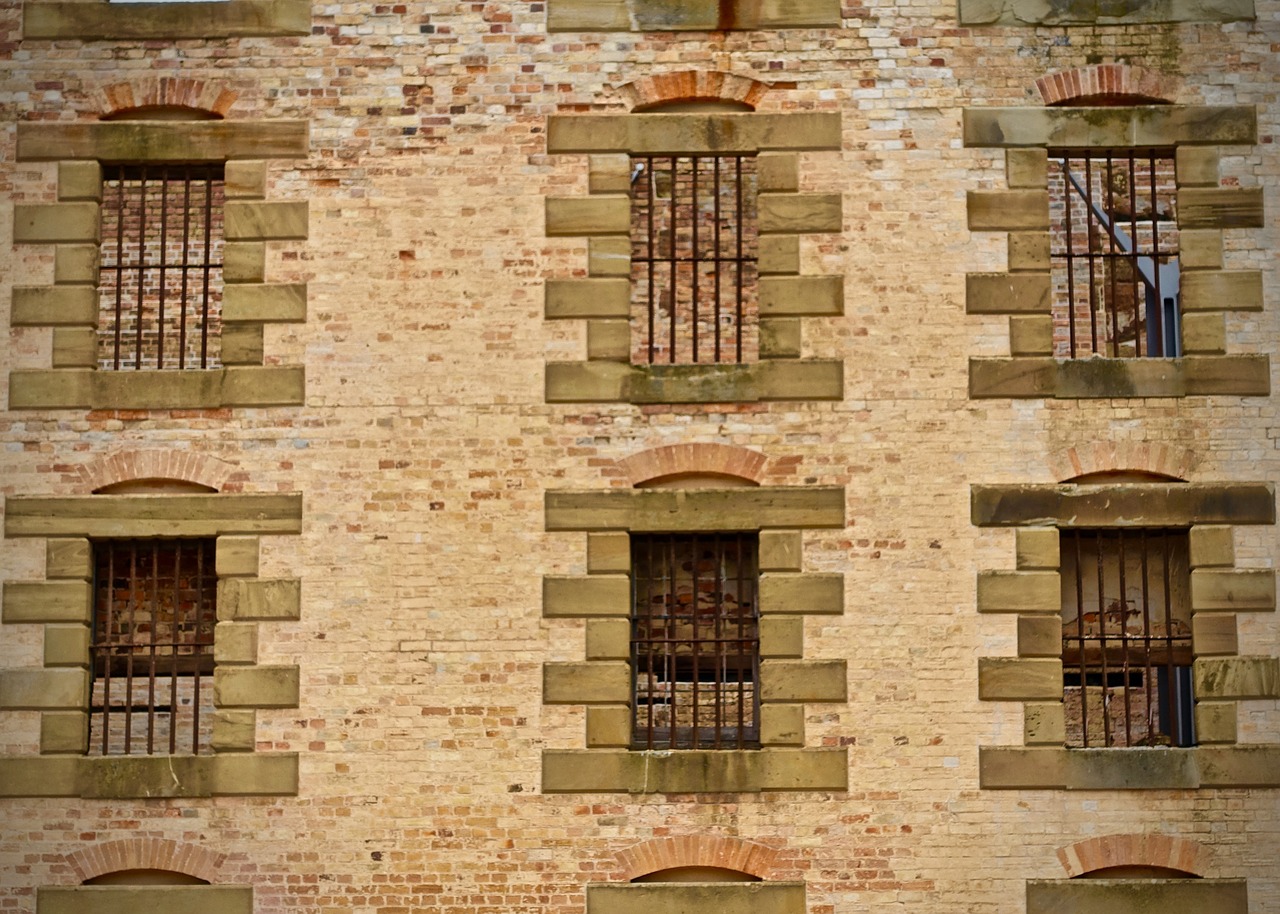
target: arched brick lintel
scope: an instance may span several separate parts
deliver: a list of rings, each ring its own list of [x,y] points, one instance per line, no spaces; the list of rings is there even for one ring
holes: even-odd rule
[[[686,70],[643,77],[620,87],[620,91],[634,109],[669,102],[691,100],[717,100],[744,104],[754,109],[771,87],[767,84],[746,76],[720,71]]]
[[[151,479],[169,479],[195,483],[220,491],[239,488],[232,482],[243,477],[238,467],[214,457],[186,450],[167,449],[163,450],[122,450],[105,456],[78,468],[79,480],[77,490],[83,494],[89,494],[105,486],[128,481]]]
[[[1075,877],[1097,870],[1121,866],[1145,866],[1173,870],[1196,876],[1204,876],[1210,865],[1208,849],[1201,844],[1178,837],[1156,834],[1131,833],[1101,836],[1083,840],[1059,849],[1058,857],[1069,877]]]
[[[1178,93],[1178,86],[1175,79],[1166,74],[1142,69],[1125,64],[1114,63],[1094,65],[1050,73],[1036,81],[1036,86],[1045,105],[1057,105],[1081,102],[1100,96],[1113,98],[1127,96],[1134,97],[1133,105],[1153,101],[1174,102]]]
[[[1086,474],[1109,472],[1141,472],[1181,480],[1187,480],[1197,461],[1195,453],[1187,449],[1158,442],[1121,442],[1099,441],[1088,444],[1072,446],[1051,454],[1048,461],[1050,472],[1055,480],[1064,482]]]
[[[211,113],[225,118],[239,95],[233,90],[197,79],[182,77],[157,77],[117,83],[101,87],[93,93],[94,108],[104,117],[139,108],[160,107],[188,108]]]
[[[680,867],[714,867],[739,871],[763,879],[768,878],[773,868],[778,851],[768,846],[734,837],[698,835],[652,839],[630,847],[617,854],[622,880],[627,881],[658,871]]]
[[[131,838],[100,843],[66,854],[66,860],[80,882],[114,872],[137,869],[157,869],[182,873],[212,883],[217,881],[218,870],[226,855],[213,852],[199,845],[158,838]]]
[[[618,466],[633,485],[639,485],[666,477],[685,474],[705,474],[737,477],[759,485],[767,459],[762,453],[740,447],[713,443],[694,443],[656,447],[617,461]]]

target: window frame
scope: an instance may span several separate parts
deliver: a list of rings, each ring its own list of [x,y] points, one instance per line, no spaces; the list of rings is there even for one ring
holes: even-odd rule
[[[970,273],[966,278],[966,313],[1008,316],[1010,356],[969,358],[969,394],[971,398],[1041,398],[1170,397],[1209,395],[1267,396],[1270,392],[1270,363],[1267,354],[1227,352],[1227,313],[1262,310],[1262,271],[1223,269],[1223,230],[1264,227],[1261,187],[1219,187],[1220,146],[1257,144],[1256,110],[1251,106],[1135,105],[1113,107],[971,108],[963,110],[963,138],[965,147],[1004,149],[1007,190],[969,190],[967,197],[969,230],[1007,232],[1008,255],[1006,272]],[[1176,159],[1181,288],[1181,355],[1173,358],[1112,358],[1062,359],[1054,358],[1049,226],[1048,149],[1121,149],[1172,148]]]
[[[655,0],[547,0],[548,32],[575,31],[707,31],[809,28],[839,28],[843,23],[839,0],[792,0],[786,3],[742,3],[739,8],[726,12],[719,0],[690,0],[677,4]]]
[[[848,788],[847,748],[808,747],[804,734],[805,703],[847,701],[847,672],[845,660],[804,659],[803,620],[804,614],[841,614],[844,606],[843,574],[802,571],[802,530],[844,527],[844,489],[839,487],[753,487],[673,489],[653,488],[547,492],[544,521],[549,532],[587,533],[586,575],[547,575],[543,580],[543,616],[549,620],[585,619],[586,660],[545,663],[543,669],[543,704],[585,706],[585,748],[543,750],[543,792],[636,792],[640,793],[751,792],[788,789],[841,791]],[[760,660],[760,748],[649,750],[631,748],[633,712],[631,534],[668,533],[758,532]]]
[[[978,485],[971,486],[971,522],[977,527],[1015,530],[1016,570],[982,570],[977,575],[976,608],[980,614],[1013,614],[1017,624],[1017,656],[978,658],[978,699],[1021,702],[1024,709],[1023,746],[980,746],[979,759],[980,785],[986,789],[1048,788],[1073,790],[1280,786],[1280,744],[1247,744],[1236,741],[1237,701],[1272,696],[1280,663],[1274,656],[1241,656],[1237,650],[1237,613],[1275,610],[1275,574],[1271,568],[1236,567],[1232,529],[1238,525],[1273,525],[1276,520],[1275,491],[1270,483],[1199,483],[1149,481],[1129,483]],[[1118,527],[1186,527],[1189,531],[1192,642],[1197,746],[1187,748],[1066,748],[1063,696],[1061,551],[1059,529]]]
[[[266,201],[267,158],[305,158],[309,145],[307,124],[299,122],[204,120],[200,121],[108,121],[68,124],[25,122],[18,124],[18,161],[58,163],[58,202],[14,207],[14,243],[54,245],[55,275],[52,286],[14,286],[11,322],[14,327],[51,328],[53,339],[51,369],[15,369],[10,372],[10,409],[209,409],[242,406],[301,405],[305,395],[304,366],[266,364],[263,328],[266,323],[306,321],[307,284],[265,282],[266,243],[307,238],[308,202]],[[222,367],[213,369],[97,371],[98,255],[103,184],[101,162],[158,163],[224,163],[225,175]]]
[[[678,113],[655,112],[618,115],[567,115],[548,118],[548,153],[589,155],[589,196],[546,198],[546,234],[550,237],[588,237],[589,261],[587,279],[548,279],[545,288],[545,317],[549,320],[586,320],[587,361],[547,361],[545,395],[547,402],[710,403],[786,400],[838,400],[843,398],[843,361],[836,359],[802,357],[802,319],[843,314],[844,276],[800,274],[800,235],[842,231],[841,195],[799,192],[799,151],[841,149],[840,114],[820,112],[773,114],[753,112]],[[759,359],[752,363],[633,365],[631,358],[631,156],[755,155],[760,172],[758,200],[759,262]]]
[[[5,499],[5,537],[41,537],[47,539],[45,580],[4,582],[2,623],[40,624],[45,632],[44,668],[0,670],[0,710],[40,711],[40,755],[0,757],[0,796],[103,797],[179,797],[237,795],[289,795],[297,792],[298,758],[295,752],[256,753],[256,709],[298,707],[299,696],[298,666],[257,664],[258,624],[299,619],[301,610],[299,581],[258,577],[259,536],[301,534],[302,501],[300,495],[210,494],[94,495],[59,498],[10,496]],[[215,537],[215,570],[218,580],[219,619],[214,629],[214,719],[210,754],[89,756],[90,628],[93,617],[93,539]]]

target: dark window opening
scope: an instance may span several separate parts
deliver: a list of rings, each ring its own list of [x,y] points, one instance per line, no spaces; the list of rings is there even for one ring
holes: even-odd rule
[[[99,293],[98,366],[103,369],[205,369],[219,366],[223,284],[223,224],[224,182],[222,165],[163,164],[159,165],[104,165]]]
[[[112,540],[95,543],[95,605],[91,648],[90,753],[105,755],[200,753],[208,746],[213,706],[212,684],[214,631],[216,616],[215,540]]]
[[[632,362],[639,364],[741,363],[754,360],[758,352],[757,256],[757,169],[755,156],[633,156],[631,160],[631,195]]]
[[[1067,744],[1075,747],[1194,746],[1188,533],[1181,529],[1116,529],[1112,530],[1061,530],[1061,544],[1063,677]]]
[[[1049,150],[1049,179],[1055,356],[1062,357],[1172,357],[1180,354],[1178,233],[1176,218],[1176,174],[1173,150]]]
[[[631,656],[634,679],[633,700],[633,747],[642,749],[699,748],[724,749],[757,747],[759,742],[759,640],[757,603],[757,536],[753,534],[662,534],[632,537],[633,598]]]

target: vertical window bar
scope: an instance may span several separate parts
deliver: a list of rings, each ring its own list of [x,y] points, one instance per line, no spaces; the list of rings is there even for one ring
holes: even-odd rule
[[[668,361],[675,364],[677,358],[677,329],[679,289],[677,237],[680,223],[678,208],[678,157],[670,157],[670,181],[671,197],[670,218],[668,230],[670,240],[669,251],[670,320],[668,344]]]
[[[156,641],[159,619],[159,604],[160,578],[159,567],[160,559],[158,545],[153,541],[150,545],[150,555],[151,575],[149,600],[150,614],[147,642],[148,660],[147,708],[148,715],[146,733],[146,752],[151,755],[154,751],[155,709],[156,702],[155,697]]]
[[[734,267],[736,287],[736,342],[735,353],[737,362],[743,362],[744,287],[744,278],[743,273],[745,257],[743,235],[745,228],[743,185],[743,159],[739,156],[735,160],[736,218],[735,222],[736,254]]]
[[[190,200],[191,178],[190,166],[186,166],[183,172],[183,215],[182,248],[181,291],[179,337],[180,341],[179,354],[179,369],[186,368],[186,339],[189,289],[190,253],[190,224],[191,204]]]
[[[118,188],[115,226],[116,256],[114,281],[115,293],[114,301],[113,368],[119,370],[121,362],[123,293],[124,259],[125,186],[123,168],[118,168]]]
[[[134,365],[134,369],[141,369],[143,365],[143,334],[145,309],[146,245],[146,227],[147,209],[146,205],[147,183],[147,168],[143,165],[140,174],[138,204],[139,208],[137,233],[138,253],[138,276]]]
[[[1075,307],[1076,299],[1075,282],[1076,254],[1073,239],[1073,216],[1074,202],[1068,177],[1071,159],[1065,158],[1061,161],[1062,195],[1064,206],[1066,275],[1067,287],[1067,323],[1069,342],[1069,353],[1072,358],[1077,357],[1077,349]]]
[[[158,295],[157,302],[159,331],[157,341],[157,369],[164,369],[165,311],[165,281],[168,232],[168,207],[167,196],[170,180],[168,167],[161,167],[160,172],[160,233],[158,279]]]
[[[1107,285],[1102,294],[1104,303],[1110,323],[1110,344],[1107,348],[1107,354],[1113,357],[1120,357],[1121,331],[1119,320],[1119,303],[1117,293],[1117,268],[1119,261],[1114,234],[1106,230],[1106,250],[1102,257],[1104,268],[1104,281]],[[1114,176],[1112,154],[1108,152],[1103,161],[1105,171],[1104,183],[1101,189],[1103,209],[1110,216],[1114,211],[1112,204],[1114,193]]]
[[[201,323],[201,348],[200,365],[202,369],[208,367],[208,337],[212,259],[213,187],[213,178],[211,173],[206,170],[205,175],[203,240],[204,244]]]
[[[701,283],[701,261],[699,245],[699,230],[700,215],[698,203],[698,176],[701,160],[694,156],[691,160],[690,177],[690,209],[691,239],[690,278],[692,315],[691,328],[691,356],[694,363],[699,362],[699,295]]]
[[[1144,298],[1140,284],[1140,272],[1139,259],[1141,247],[1141,238],[1138,217],[1139,204],[1136,153],[1130,150],[1127,157],[1128,167],[1128,201],[1130,217],[1130,235],[1133,241],[1128,257],[1128,266],[1130,277],[1130,290],[1134,311],[1134,336],[1135,356],[1139,357],[1143,356],[1144,337],[1147,331],[1146,324],[1152,320],[1152,315],[1148,312],[1143,320]],[[1148,347],[1148,355],[1158,354],[1159,349]]]
[[[653,156],[643,160],[647,175],[647,192],[648,196],[647,219],[647,232],[645,244],[645,252],[647,292],[648,330],[647,339],[648,361],[651,365],[655,359],[655,310],[656,293],[654,264],[655,260],[654,242],[655,234],[656,180]]]
[[[721,195],[723,191],[723,183],[721,171],[721,156],[713,157],[714,175],[714,204],[714,268],[713,273],[714,315],[714,362],[719,363],[722,359],[721,349],[722,341],[721,313],[722,299],[722,272],[721,265],[723,258],[721,235]]]
[[[1086,251],[1088,270],[1089,307],[1091,343],[1092,351],[1097,352],[1099,338],[1098,334],[1097,311],[1098,294],[1095,261],[1095,246],[1093,226],[1094,219],[1093,206],[1093,178],[1092,159],[1085,158],[1085,184],[1086,244]]]

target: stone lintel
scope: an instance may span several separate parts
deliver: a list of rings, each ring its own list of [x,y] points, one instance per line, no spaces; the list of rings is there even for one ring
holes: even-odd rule
[[[672,403],[735,403],[777,400],[840,400],[843,396],[843,362],[836,360],[804,359],[777,359],[754,363],[706,365],[630,365],[614,361],[548,362],[545,369],[545,396],[548,403],[620,402],[639,404]]]
[[[611,750],[544,750],[542,788],[545,793],[611,792],[630,793],[749,793],[778,790],[843,792],[848,789],[847,749],[802,749],[777,747],[754,750],[686,750],[666,752]]]
[[[766,0],[727,7],[718,0],[683,0],[677,4],[655,0],[551,0],[547,4],[547,26],[549,31],[710,31],[825,27],[838,28],[842,22],[839,0]]]
[[[1146,482],[1092,485],[1052,484],[971,485],[971,520],[976,527],[1037,525],[1078,528],[1184,526],[1190,524],[1275,524],[1275,492],[1271,483],[1251,482],[1229,483],[1175,483]]]
[[[800,112],[773,114],[745,113],[677,113],[552,115],[547,118],[548,154],[576,153],[689,154],[749,154],[764,150],[838,150],[841,146],[841,120],[839,112]]]
[[[1026,888],[1026,914],[1066,914],[1070,912],[1094,912],[1098,914],[1117,914],[1142,911],[1211,911],[1215,914],[1248,914],[1247,883],[1245,879],[1193,879],[1177,878],[1027,880]]]
[[[684,883],[597,883],[586,886],[586,914],[674,914],[681,912],[715,912],[719,914],[804,914],[806,907],[804,882],[760,882]]]
[[[95,914],[137,914],[154,911],[180,911],[184,914],[253,914],[253,890],[251,886],[215,885],[87,885],[80,886],[37,887],[37,909],[40,914],[80,914],[91,911]],[[232,4],[248,0],[228,0]]]
[[[1065,360],[1045,357],[993,358],[971,358],[969,362],[969,392],[973,399],[996,398],[1025,399],[1155,398],[1200,395],[1268,396],[1270,391],[1270,369],[1267,355],[1190,355],[1178,358],[1111,359],[1107,358]]]
[[[1108,107],[1071,106],[1065,107],[1009,107],[967,108],[962,111],[964,145],[968,147],[1039,147],[1073,149],[1118,149],[1153,146],[1206,145],[1251,145],[1257,142],[1257,119],[1255,106],[1139,105]]]
[[[231,534],[297,534],[301,532],[302,498],[300,494],[244,494],[218,493],[187,495],[95,495],[60,497],[8,496],[5,500],[5,536],[82,536],[96,538],[192,537]]]
[[[262,121],[208,120],[204,121],[85,121],[73,123],[21,122],[17,125],[17,160],[22,161],[52,161],[68,159],[94,159],[99,161],[152,162],[219,162],[240,158],[305,158],[309,153],[309,126],[307,121],[276,120]],[[200,6],[200,3],[186,4],[180,9],[161,3],[138,4],[158,10],[168,9],[187,14],[187,6]],[[97,3],[76,3],[80,9],[94,9]],[[210,7],[227,5],[208,3]]]
[[[843,487],[786,487],[762,486],[721,490],[707,489],[674,490],[670,489],[552,490],[545,493],[545,522],[547,531],[627,530],[639,533],[654,532],[749,531],[772,527],[789,528],[842,528],[845,524]]]

